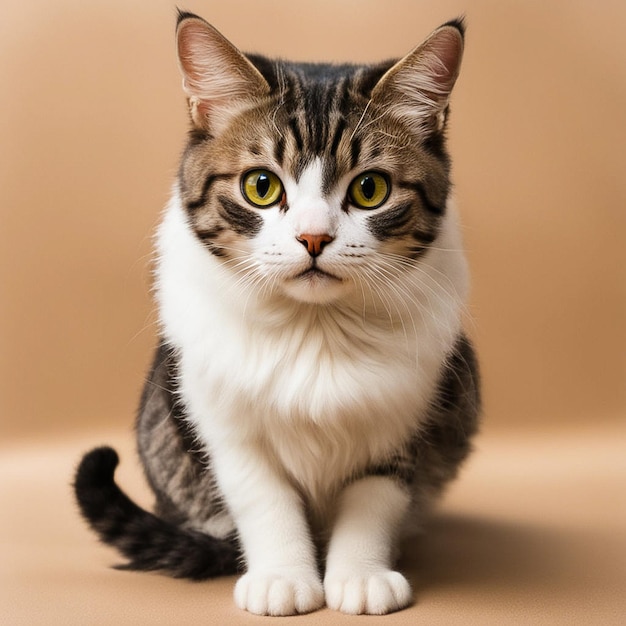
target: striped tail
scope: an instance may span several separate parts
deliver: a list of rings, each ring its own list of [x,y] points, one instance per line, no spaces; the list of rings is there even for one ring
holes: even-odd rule
[[[116,548],[128,559],[127,563],[116,567],[120,569],[150,571],[160,571],[174,577],[201,580],[237,572],[240,553],[235,542],[225,539],[220,539],[166,522],[136,505],[115,483],[114,473],[119,461],[116,451],[109,447],[99,447],[86,454],[81,461],[75,476],[74,490],[82,515],[103,542]]]

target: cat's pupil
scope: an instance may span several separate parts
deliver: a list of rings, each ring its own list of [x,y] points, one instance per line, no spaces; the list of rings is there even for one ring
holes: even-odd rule
[[[256,185],[256,189],[258,194],[260,198],[265,198],[269,190],[270,186],[270,180],[268,176],[264,174],[260,174],[257,181]]]
[[[374,196],[376,187],[376,183],[372,177],[367,176],[362,179],[361,184],[361,190],[363,195],[367,200],[371,200]]]

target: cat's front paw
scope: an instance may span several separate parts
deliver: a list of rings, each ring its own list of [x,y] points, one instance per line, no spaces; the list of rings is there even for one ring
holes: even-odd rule
[[[315,572],[304,571],[299,568],[285,568],[280,570],[262,571],[251,571],[242,576],[236,583],[234,595],[236,605],[240,608],[259,615],[266,615],[279,616],[311,612],[323,606],[324,602],[324,592],[322,584]]]
[[[412,592],[409,584],[405,577],[398,572],[387,570],[382,570],[370,573],[327,574],[324,583],[327,607],[349,614],[362,614],[383,615],[401,609],[409,605],[412,600]]]

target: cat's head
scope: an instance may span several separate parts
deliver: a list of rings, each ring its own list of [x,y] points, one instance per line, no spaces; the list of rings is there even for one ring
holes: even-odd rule
[[[450,93],[458,75],[463,47],[463,26],[461,20],[444,24],[400,61],[369,65],[298,64],[271,60],[255,55],[244,55],[209,24],[193,14],[180,13],[177,31],[177,47],[192,124],[189,142],[181,163],[179,182],[181,199],[192,230],[208,251],[243,282],[305,302],[326,303],[393,284],[395,277],[419,265],[437,238],[445,216],[449,190],[449,163],[443,142]]]

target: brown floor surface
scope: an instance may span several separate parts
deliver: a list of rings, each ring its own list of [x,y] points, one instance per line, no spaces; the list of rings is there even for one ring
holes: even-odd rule
[[[72,471],[83,449],[106,441],[118,447],[123,459],[117,476],[131,494],[146,506],[150,501],[134,456],[132,434],[95,432],[63,440],[4,444],[0,450],[0,539],[3,548],[0,563],[0,623],[9,625],[230,624],[377,624],[582,624],[626,624],[626,477],[625,430],[615,427],[569,433],[546,432],[489,434],[479,437],[475,454],[449,492],[425,535],[406,547],[401,565],[414,586],[416,602],[410,609],[386,617],[354,618],[326,610],[292,618],[261,618],[238,611],[231,601],[233,578],[196,584],[155,575],[120,572],[108,567],[116,562],[116,553],[98,544],[78,518],[69,487]]]

